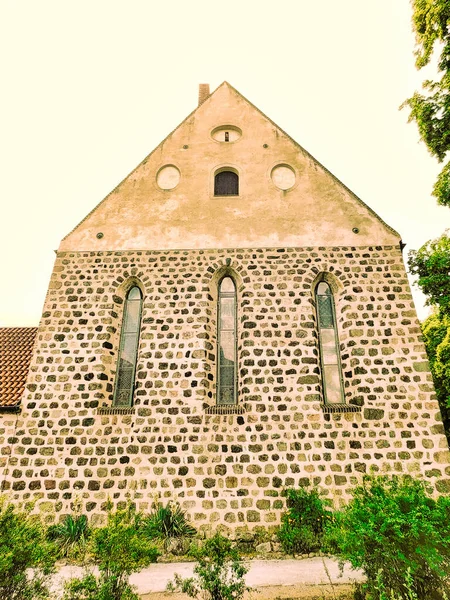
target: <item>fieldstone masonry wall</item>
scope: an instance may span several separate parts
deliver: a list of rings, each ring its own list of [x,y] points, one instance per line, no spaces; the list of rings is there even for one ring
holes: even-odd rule
[[[221,524],[233,529],[277,524],[283,507],[282,488],[314,482],[339,504],[365,473],[408,473],[428,479],[438,492],[450,492],[450,457],[403,262],[399,247],[366,247],[58,253],[45,305],[20,415],[0,415],[0,472],[3,488],[17,502],[36,500],[36,510],[47,514],[48,521],[70,512],[70,503],[78,496],[93,520],[99,520],[108,497],[117,505],[132,497],[139,509],[148,510],[155,496],[178,499],[198,527],[212,530]],[[218,414],[215,406],[217,281],[224,272],[234,276],[238,290],[238,382],[239,414]],[[313,287],[318,278],[325,277],[334,290],[347,409],[330,413],[321,405],[321,381]],[[130,285],[139,284],[144,296],[134,407],[128,410],[111,408],[124,298]]]

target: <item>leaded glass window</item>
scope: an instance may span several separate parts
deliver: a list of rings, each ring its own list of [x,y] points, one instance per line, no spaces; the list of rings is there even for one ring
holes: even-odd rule
[[[141,291],[136,285],[129,290],[125,303],[123,321],[120,340],[119,359],[114,396],[113,405],[120,407],[132,406],[134,386],[137,352],[139,341],[139,335],[142,304],[142,296]]]
[[[227,276],[221,280],[219,287],[218,310],[218,350],[217,405],[231,405],[236,404],[237,400],[236,393],[236,318],[236,290],[234,282],[231,277]]]
[[[316,302],[319,333],[319,341],[322,371],[323,396],[326,403],[340,403],[344,402],[344,398],[342,378],[342,372],[340,362],[338,334],[337,331],[334,305],[332,293],[329,284],[323,281],[317,285],[316,292]]]

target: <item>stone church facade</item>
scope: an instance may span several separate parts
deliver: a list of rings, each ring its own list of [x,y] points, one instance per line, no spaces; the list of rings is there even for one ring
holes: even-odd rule
[[[365,473],[408,474],[427,479],[439,493],[450,491],[450,457],[402,256],[402,238],[346,187],[225,81],[212,94],[202,85],[199,107],[174,131],[60,243],[47,295],[19,412],[0,413],[0,472],[2,488],[16,502],[35,501],[35,510],[58,520],[78,497],[93,520],[100,520],[107,499],[120,506],[130,498],[143,510],[149,509],[155,497],[178,500],[199,529],[268,527],[278,523],[284,505],[283,488],[314,483],[339,505]]]

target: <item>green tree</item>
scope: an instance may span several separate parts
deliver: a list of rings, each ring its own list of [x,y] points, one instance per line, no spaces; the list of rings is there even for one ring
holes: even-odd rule
[[[427,80],[423,83],[424,93],[415,92],[413,96],[404,102],[402,107],[406,106],[410,108],[409,121],[416,121],[420,135],[431,154],[437,158],[440,163],[444,161],[450,148],[450,2],[446,0],[412,0],[413,14],[413,25],[416,35],[416,65],[419,70],[429,63],[435,50],[439,51],[438,72],[440,77],[437,81]],[[438,204],[445,206],[450,206],[450,160],[444,166],[433,188],[433,194],[437,199]]]
[[[447,232],[437,239],[426,242],[418,251],[410,251],[408,258],[408,264],[410,272],[417,277],[417,284],[427,296],[426,303],[434,307],[434,312],[425,321],[422,325],[422,331],[438,400],[442,415],[447,438],[450,445],[450,238]]]
[[[413,11],[413,27],[416,34],[416,65],[419,70],[429,63],[434,53],[438,53],[438,81],[426,80],[423,85],[424,94],[417,92],[401,106],[410,108],[409,120],[417,123],[420,135],[431,154],[441,162],[447,160],[450,145],[450,0],[411,0]],[[436,313],[427,319],[422,328],[430,364],[447,436],[450,444],[450,330],[449,326],[450,310],[450,238],[447,231],[440,238],[426,242],[418,251],[410,251],[408,258],[408,265],[411,273],[418,277],[417,283],[427,297],[426,304],[436,306]],[[450,207],[450,160],[442,170],[433,188],[433,194],[437,199],[438,204]]]
[[[366,476],[362,484],[353,490],[353,498],[343,510],[337,513],[327,526],[325,547],[338,555],[342,560],[349,561],[354,568],[362,569],[367,577],[366,591],[372,600],[392,597],[407,600],[414,598],[418,600],[441,600],[449,593],[450,553],[450,497],[442,496],[437,499],[431,497],[425,483],[410,477],[399,478],[375,477]]]
[[[449,445],[450,445],[450,316],[444,314],[440,311],[436,311],[426,319],[422,325],[422,331],[438,400]]]
[[[413,250],[409,252],[408,259],[408,264],[410,273],[418,277],[417,284],[427,297],[426,304],[436,306],[441,311],[443,315],[450,315],[450,237],[446,231],[444,234],[435,240],[428,241],[417,251]]]

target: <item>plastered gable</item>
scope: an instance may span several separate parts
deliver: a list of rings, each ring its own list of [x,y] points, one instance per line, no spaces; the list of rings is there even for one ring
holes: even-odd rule
[[[224,83],[172,133],[110,194],[61,242],[60,251],[83,250],[212,248],[340,245],[397,244],[400,236],[390,228],[353,194],[286,134],[228,84]],[[239,196],[214,197],[214,173],[227,165],[239,171]],[[274,166],[283,163],[290,165],[296,171],[296,184],[288,191],[279,190],[269,177]],[[180,183],[172,190],[161,190],[155,181],[159,169],[168,164],[175,165],[181,173]],[[237,142],[225,144],[212,140],[211,131],[221,125],[233,125],[242,129],[242,136]]]

